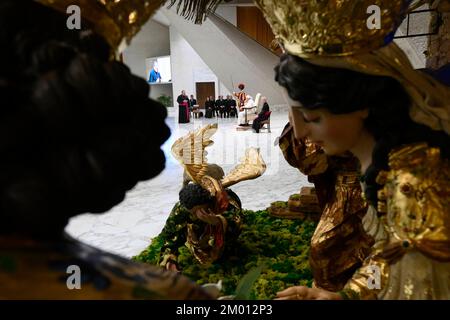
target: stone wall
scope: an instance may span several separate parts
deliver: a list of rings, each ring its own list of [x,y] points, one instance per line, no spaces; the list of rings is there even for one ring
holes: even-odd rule
[[[431,23],[432,24],[440,23],[439,29],[437,35],[430,36],[429,46],[427,52],[427,60],[426,64],[427,68],[437,69],[449,63],[450,63],[450,1],[446,0],[439,1],[434,1],[440,3],[433,6],[437,9],[439,18],[433,19]],[[433,26],[430,27],[433,29]]]

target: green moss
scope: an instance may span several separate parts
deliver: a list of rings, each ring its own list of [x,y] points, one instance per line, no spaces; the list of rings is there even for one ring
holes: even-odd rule
[[[300,200],[300,194],[294,194],[290,196],[289,199],[290,200]]]
[[[283,201],[277,201],[270,204],[272,205],[272,206],[280,208],[287,208],[288,204],[287,206],[287,202]]]
[[[223,295],[229,295],[234,294],[239,280],[252,268],[262,264],[266,266],[261,275],[253,286],[250,298],[255,299],[273,299],[277,292],[291,286],[298,285],[312,285],[312,276],[308,261],[310,241],[316,226],[314,222],[307,220],[297,220],[281,219],[270,216],[267,211],[243,211],[243,229],[237,240],[226,242],[226,248],[221,258],[213,264],[206,266],[199,265],[186,247],[180,247],[178,259],[183,274],[200,284],[215,283],[222,279],[224,288]],[[151,245],[138,256],[134,260],[155,264],[158,259],[164,239],[159,236],[152,240]]]

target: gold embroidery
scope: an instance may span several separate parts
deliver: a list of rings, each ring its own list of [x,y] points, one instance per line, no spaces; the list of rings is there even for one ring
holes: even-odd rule
[[[413,295],[414,285],[411,280],[410,278],[409,278],[404,286],[404,293],[407,300],[410,300],[412,295]]]

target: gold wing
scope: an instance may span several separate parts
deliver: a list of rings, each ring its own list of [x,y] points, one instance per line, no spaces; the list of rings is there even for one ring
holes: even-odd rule
[[[260,176],[264,173],[266,169],[266,165],[259,151],[259,148],[248,148],[245,153],[245,157],[241,159],[241,163],[236,166],[228,175],[224,177],[221,181],[223,188],[226,188],[235,184],[242,181],[254,179]]]
[[[193,132],[189,132],[187,135],[176,140],[172,146],[171,150],[173,155],[180,163],[193,181],[200,184],[207,171],[208,165],[206,157],[207,153],[205,148],[215,143],[209,139],[217,132],[217,124],[210,124]]]

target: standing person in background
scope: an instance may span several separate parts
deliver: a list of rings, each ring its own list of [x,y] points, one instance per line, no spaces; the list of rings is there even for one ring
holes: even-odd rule
[[[211,101],[210,97],[207,97],[205,103],[205,118],[211,118],[213,117],[214,109],[214,101]]]
[[[178,123],[189,123],[190,121],[189,103],[189,99],[185,92],[185,90],[182,90],[181,94],[178,96],[177,101],[179,105],[179,116]]]
[[[244,93],[245,86],[246,85],[242,83],[237,87],[241,90],[238,93],[234,92],[233,91],[233,95],[237,98],[238,104],[237,106],[240,110],[240,108],[244,107],[245,104],[247,100],[247,96],[245,92]]]

